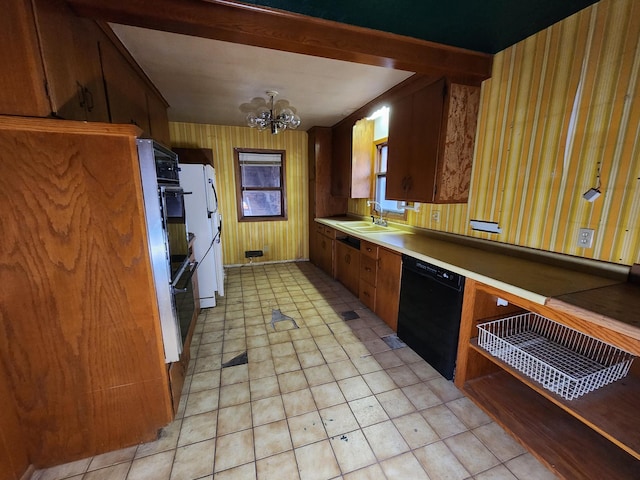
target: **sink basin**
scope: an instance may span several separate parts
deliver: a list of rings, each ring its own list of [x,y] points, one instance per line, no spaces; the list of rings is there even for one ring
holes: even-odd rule
[[[404,233],[404,231],[392,227],[379,225],[375,224],[370,221],[346,221],[342,222],[338,222],[340,226],[357,233]]]
[[[396,229],[379,225],[371,224],[370,224],[366,226],[357,227],[353,227],[352,229],[359,232],[389,232],[393,231],[393,232],[397,231]]]

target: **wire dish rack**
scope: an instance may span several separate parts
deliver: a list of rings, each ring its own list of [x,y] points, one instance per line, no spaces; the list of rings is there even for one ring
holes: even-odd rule
[[[626,376],[634,358],[632,354],[539,315],[531,312],[477,325],[479,330],[478,345],[493,355],[542,385],[546,389],[559,395],[566,400],[572,400]]]

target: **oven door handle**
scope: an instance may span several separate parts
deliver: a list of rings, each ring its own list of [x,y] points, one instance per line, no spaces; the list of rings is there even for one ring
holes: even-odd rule
[[[176,286],[181,279],[187,267],[187,266],[191,268],[183,283],[187,284],[192,277],[196,270],[199,262],[190,262],[188,259],[183,265],[179,271],[176,279],[172,282],[171,287],[172,294],[179,293],[185,293],[188,291],[188,287],[182,288],[177,288]]]

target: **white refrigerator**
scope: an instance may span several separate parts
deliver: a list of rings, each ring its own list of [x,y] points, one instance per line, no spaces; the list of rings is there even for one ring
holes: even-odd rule
[[[180,164],[179,182],[185,193],[184,202],[186,217],[187,230],[195,235],[194,254],[198,263],[196,272],[201,309],[216,306],[216,295],[224,296],[224,277],[222,253],[222,218],[216,190],[216,183],[215,170],[211,165],[193,164]]]

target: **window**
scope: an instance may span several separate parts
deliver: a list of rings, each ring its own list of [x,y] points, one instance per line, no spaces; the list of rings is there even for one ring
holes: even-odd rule
[[[274,221],[287,219],[285,179],[285,151],[277,150],[265,150],[235,149],[237,198],[238,206],[238,221]]]
[[[376,143],[375,176],[375,201],[379,203],[384,212],[387,213],[404,216],[405,212],[403,208],[399,208],[397,200],[386,200],[386,182],[387,160],[388,148],[386,138],[384,140]]]

